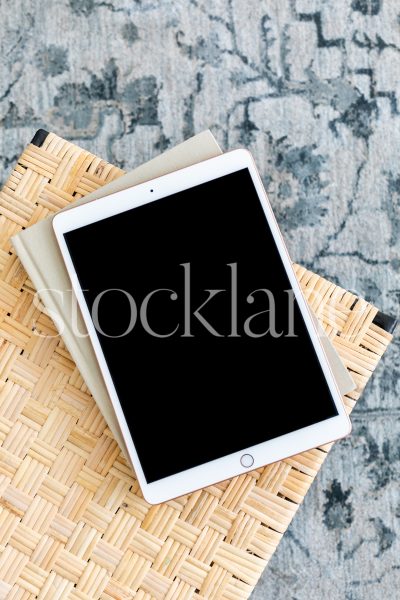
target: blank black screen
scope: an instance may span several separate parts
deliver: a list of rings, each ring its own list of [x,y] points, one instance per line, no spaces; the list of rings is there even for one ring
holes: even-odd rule
[[[289,282],[248,170],[244,169],[217,179],[66,233],[65,239],[90,311],[97,307],[100,342],[147,480],[151,482],[337,415],[332,397],[297,304],[293,304],[292,336],[289,330]],[[271,303],[266,291],[270,290],[275,302],[274,332],[281,337],[271,335]],[[231,292],[235,272],[237,294]]]

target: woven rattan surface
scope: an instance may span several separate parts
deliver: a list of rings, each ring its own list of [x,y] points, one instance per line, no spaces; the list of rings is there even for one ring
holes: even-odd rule
[[[55,335],[54,324],[33,302],[34,289],[10,244],[10,236],[122,174],[121,170],[55,135],[42,133],[26,148],[1,193],[0,306],[1,353],[0,358],[0,600],[62,599],[81,600],[105,599],[186,600],[192,598],[247,599],[328,453],[330,447],[318,448],[170,502],[152,507],[144,501],[137,483],[60,337],[39,337],[32,323]],[[295,269],[307,298],[356,382],[358,388],[343,399],[350,412],[392,337],[379,326],[376,307],[299,266]]]

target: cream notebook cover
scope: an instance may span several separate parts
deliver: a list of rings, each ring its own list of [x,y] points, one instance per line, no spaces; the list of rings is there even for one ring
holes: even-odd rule
[[[73,314],[75,304],[72,300],[71,284],[52,229],[52,217],[38,223],[12,238],[13,245],[22,263],[46,308],[49,315],[61,329],[63,339],[84,380],[97,403],[106,421],[126,457],[126,447],[89,338],[75,336],[71,327],[74,317],[77,323],[79,331],[86,332],[85,326],[79,310]],[[121,177],[61,210],[67,210],[73,206],[79,205],[133,186],[151,179],[221,154],[222,152],[210,131],[204,131]],[[344,394],[354,388],[354,383],[327,337],[322,333],[322,340],[341,393]]]

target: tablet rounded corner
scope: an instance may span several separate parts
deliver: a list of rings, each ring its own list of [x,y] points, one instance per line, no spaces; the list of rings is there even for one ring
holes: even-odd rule
[[[255,164],[254,158],[251,152],[246,148],[239,148],[231,151],[233,152],[231,153],[235,153],[237,157],[241,157],[239,158],[244,162],[249,163],[249,161],[252,165],[256,165]]]
[[[341,439],[346,438],[350,436],[352,432],[352,423],[347,413],[344,414],[342,418],[342,422],[340,428],[339,437],[336,439]]]
[[[144,500],[150,505],[153,506],[160,504],[166,500],[164,500],[159,498],[155,498],[149,490],[147,486],[140,485],[141,491],[143,495]]]
[[[57,235],[59,231],[59,223],[61,215],[61,213],[56,213],[51,220],[51,223],[54,233]]]

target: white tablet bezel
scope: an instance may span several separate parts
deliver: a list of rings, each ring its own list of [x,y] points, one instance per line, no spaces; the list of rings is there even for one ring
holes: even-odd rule
[[[53,228],[82,313],[108,391],[120,425],[132,465],[135,471],[145,499],[153,504],[168,500],[296,454],[340,438],[348,434],[352,428],[312,318],[310,310],[305,300],[296,277],[285,245],[251,154],[245,150],[235,150],[147,182],[59,213],[53,218]],[[339,415],[296,431],[292,432],[154,482],[147,483],[101,347],[64,238],[64,233],[178,192],[245,168],[248,168],[299,306],[335,403]],[[245,454],[250,454],[254,460],[250,468],[243,467],[239,459]],[[312,394],[312,379],[309,384]]]

